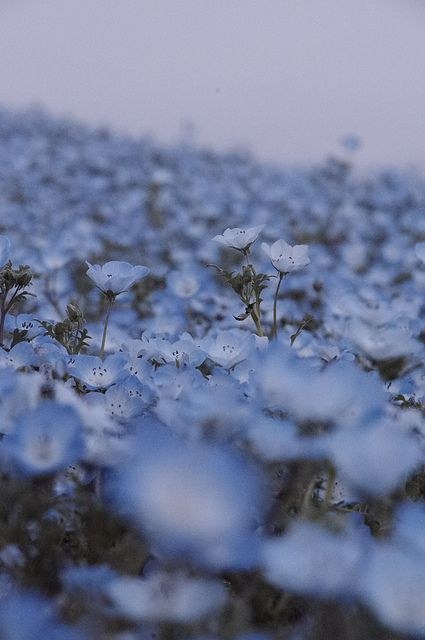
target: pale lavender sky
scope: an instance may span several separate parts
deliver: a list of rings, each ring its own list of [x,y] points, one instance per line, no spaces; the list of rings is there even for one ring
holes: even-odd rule
[[[341,134],[357,132],[365,143],[358,160],[364,163],[425,164],[425,3],[421,0],[0,0],[0,103],[17,108],[37,103],[57,114],[70,115],[84,122],[112,125],[120,131],[153,135],[164,142],[177,140],[188,120],[195,124],[196,140],[219,149],[244,145],[263,158],[285,162],[317,160],[336,147]]]

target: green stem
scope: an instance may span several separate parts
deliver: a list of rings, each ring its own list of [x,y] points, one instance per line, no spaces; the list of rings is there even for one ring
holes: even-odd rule
[[[107,331],[109,320],[110,313],[113,305],[114,299],[110,298],[108,300],[108,306],[105,321],[101,346],[100,352],[99,354],[100,358],[103,358],[105,350],[106,339]]]
[[[251,312],[251,316],[253,320],[256,327],[257,333],[259,337],[263,337],[265,335],[262,327],[261,324],[259,316],[257,315],[257,311],[253,310]]]
[[[273,320],[272,339],[277,337],[278,333],[277,318],[277,302],[280,288],[282,281],[284,277],[284,274],[280,272],[279,274],[279,278],[274,298],[273,313]]]

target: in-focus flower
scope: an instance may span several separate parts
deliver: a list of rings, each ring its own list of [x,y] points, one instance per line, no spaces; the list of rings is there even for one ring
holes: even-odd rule
[[[200,345],[202,349],[212,361],[225,368],[230,369],[246,359],[250,352],[255,346],[255,341],[252,334],[235,329],[231,329],[224,331],[218,331],[215,337],[211,336],[207,336],[202,340]]]
[[[123,370],[126,360],[125,356],[119,352],[106,357],[103,362],[100,357],[82,354],[76,356],[68,359],[67,365],[69,374],[81,381],[88,389],[92,389],[107,388],[126,375],[126,371]]]
[[[310,260],[308,256],[308,245],[299,245],[291,246],[282,239],[275,241],[271,246],[263,242],[261,246],[263,250],[269,257],[274,268],[281,273],[284,274],[300,270],[309,264]]]
[[[222,235],[216,235],[212,240],[221,244],[243,252],[246,252],[256,240],[264,227],[264,224],[247,229],[233,228],[227,228]]]
[[[10,240],[5,236],[0,235],[0,267],[7,263],[8,262],[10,255]]]
[[[146,276],[150,272],[147,267],[138,265],[134,266],[126,262],[116,261],[111,261],[101,265],[92,265],[87,261],[89,267],[86,273],[93,281],[100,290],[106,294],[111,293],[115,296],[129,289],[137,281]]]

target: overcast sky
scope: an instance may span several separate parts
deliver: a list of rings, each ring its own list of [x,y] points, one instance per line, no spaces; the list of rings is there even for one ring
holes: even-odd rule
[[[84,122],[112,125],[119,130],[140,134],[151,134],[163,141],[176,141],[186,123],[193,122],[196,140],[220,148],[245,146],[262,157],[283,162],[316,160],[336,148],[339,137],[348,132],[357,132],[365,143],[359,158],[363,163],[415,163],[425,167],[425,3],[421,0],[0,0],[0,103],[15,107],[39,103],[57,114],[70,115]]]

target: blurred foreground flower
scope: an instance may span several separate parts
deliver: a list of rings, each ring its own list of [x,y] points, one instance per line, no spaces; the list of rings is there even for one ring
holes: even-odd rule
[[[254,532],[255,525],[267,508],[262,477],[240,456],[220,446],[203,443],[189,443],[179,439],[156,425],[145,427],[139,438],[139,446],[134,449],[135,456],[123,464],[109,482],[109,493],[117,509],[135,521],[151,540],[154,549],[162,555],[179,559],[185,557],[199,564],[217,568],[230,567],[250,567],[255,565],[257,542]]]

